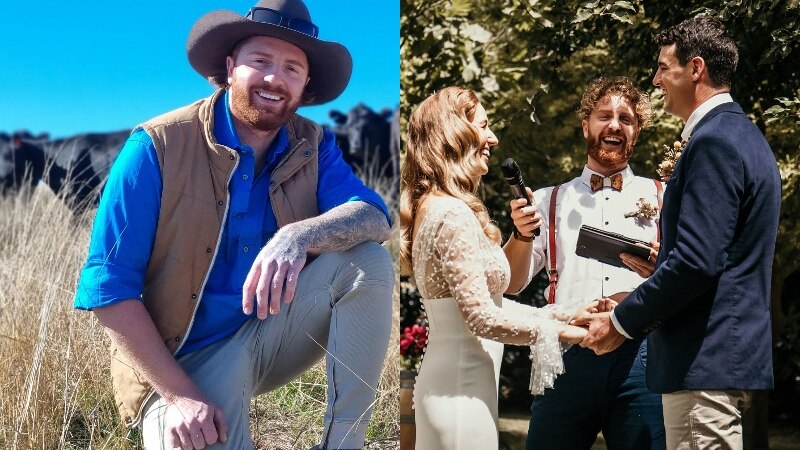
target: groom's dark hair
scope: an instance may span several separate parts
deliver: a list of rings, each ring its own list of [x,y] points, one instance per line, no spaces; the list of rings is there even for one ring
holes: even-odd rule
[[[655,37],[655,42],[660,46],[676,45],[676,56],[680,64],[684,66],[694,57],[698,56],[703,59],[714,87],[731,86],[738,59],[738,52],[736,44],[733,39],[719,20],[709,17],[698,17],[683,21],[679,24],[661,31]]]

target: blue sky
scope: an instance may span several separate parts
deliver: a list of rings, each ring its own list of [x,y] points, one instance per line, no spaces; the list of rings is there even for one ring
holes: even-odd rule
[[[126,3],[99,1],[60,2],[42,0],[2,2],[0,14],[3,18],[3,36],[0,40],[0,87],[0,132],[27,129],[34,133],[49,132],[52,137],[62,137],[89,131],[102,132],[126,129],[157,115],[213,93],[211,85],[191,68],[185,54],[186,39],[194,22],[209,11],[226,8],[244,15],[258,0],[144,0]],[[347,90],[335,101],[325,105],[301,108],[300,113],[321,123],[329,123],[328,111],[335,108],[345,112],[361,101],[374,109],[395,108],[399,102],[399,0],[305,0],[314,22],[320,27],[320,39],[340,42],[350,50],[354,61],[353,75]]]

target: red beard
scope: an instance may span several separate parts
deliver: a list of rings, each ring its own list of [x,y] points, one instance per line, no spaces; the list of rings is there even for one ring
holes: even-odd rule
[[[624,140],[622,145],[616,148],[612,148],[604,147],[599,136],[590,135],[587,141],[587,152],[589,156],[605,167],[614,168],[627,163],[632,153],[634,143],[627,140],[621,133],[618,137]]]
[[[230,87],[229,92],[231,96],[231,110],[235,117],[254,129],[260,131],[273,131],[278,129],[283,125],[288,122],[289,118],[296,112],[299,107],[300,100],[291,98],[289,93],[283,90],[275,89],[270,89],[270,91],[287,99],[281,106],[270,108],[257,107],[253,102],[252,97],[257,95],[255,90],[262,90],[264,87],[253,87],[248,90],[234,81]]]

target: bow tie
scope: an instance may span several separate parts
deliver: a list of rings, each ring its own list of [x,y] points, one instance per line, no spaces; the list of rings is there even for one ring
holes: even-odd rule
[[[604,180],[609,179],[611,188],[618,191],[621,191],[623,186],[623,178],[621,173],[617,173],[609,177],[603,177],[599,175],[595,174],[591,174],[590,182],[592,191],[597,191],[601,189],[604,185]]]

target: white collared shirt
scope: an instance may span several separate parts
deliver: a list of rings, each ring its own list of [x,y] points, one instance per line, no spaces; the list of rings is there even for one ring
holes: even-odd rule
[[[710,111],[714,108],[722,104],[734,102],[732,96],[728,93],[722,93],[712,96],[700,105],[692,112],[687,121],[681,134],[681,138],[685,141],[687,141],[698,122]]]
[[[622,171],[623,187],[621,191],[614,190],[605,182],[600,190],[593,192],[590,186],[591,175],[595,172],[585,167],[581,176],[561,185],[557,194],[556,225],[557,268],[559,275],[555,304],[572,309],[585,305],[601,297],[634,290],[645,279],[626,268],[619,268],[579,256],[575,253],[578,235],[581,225],[587,225],[648,242],[657,240],[657,218],[651,219],[624,218],[625,213],[637,210],[637,203],[642,198],[654,207],[658,206],[657,190],[653,180],[635,176],[629,167]],[[549,206],[552,186],[534,192],[535,203],[543,219],[540,236],[534,238],[531,270],[529,280],[542,269],[549,266],[549,258],[544,251],[548,248]],[[549,293],[549,287],[544,290],[545,299]]]

